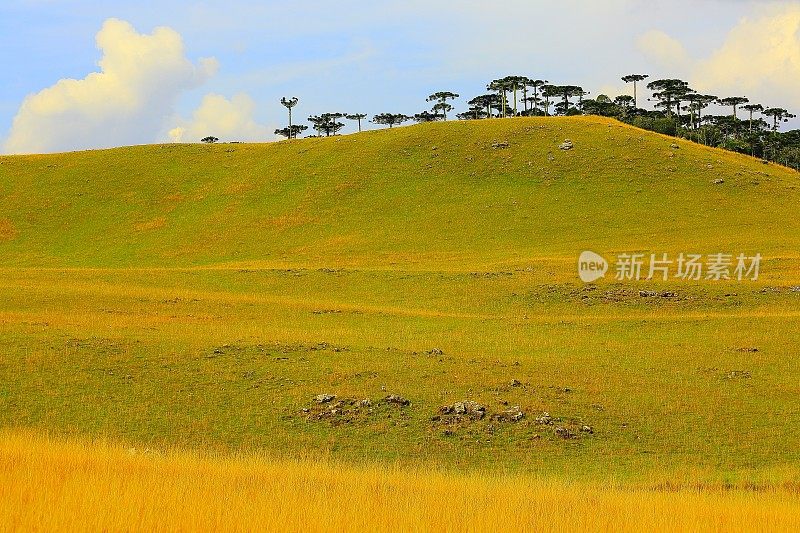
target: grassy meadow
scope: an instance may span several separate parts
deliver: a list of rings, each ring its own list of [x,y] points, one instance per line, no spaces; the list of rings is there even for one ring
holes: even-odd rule
[[[637,487],[561,481],[520,475],[462,474],[381,466],[344,467],[321,460],[280,461],[257,455],[223,457],[183,452],[157,452],[100,442],[52,440],[25,433],[0,435],[0,530],[53,531],[213,531],[272,530],[320,532],[333,531],[568,531],[577,530],[650,531],[731,531],[796,530],[800,524],[798,485],[699,485],[689,479],[663,481]]]
[[[79,529],[70,509],[113,506],[117,514],[95,513],[98,529],[152,528],[164,505],[172,505],[175,530],[206,523],[236,529],[272,516],[289,529],[300,520],[296,506],[324,490],[307,530],[370,529],[485,529],[509,513],[538,530],[549,516],[554,528],[641,525],[670,529],[776,527],[798,523],[797,472],[800,467],[800,216],[800,173],[753,159],[649,133],[606,119],[582,117],[451,122],[271,144],[169,145],[51,155],[0,157],[0,429],[0,496],[0,516],[19,529]],[[616,282],[612,276],[588,286],[577,279],[577,256],[586,249],[609,255],[621,252],[763,254],[759,281]],[[68,495],[66,488],[88,483],[135,504],[123,512],[115,500]],[[456,486],[466,486],[489,515],[451,500]],[[440,408],[464,401],[481,403],[485,414],[459,416]],[[259,503],[237,523],[229,514],[253,498]],[[122,492],[111,491],[122,475],[137,480]],[[180,503],[188,496],[207,503],[189,510]],[[320,393],[337,396],[327,403],[313,401]],[[65,515],[44,513],[56,502]],[[575,143],[569,152],[558,148],[566,138]],[[641,290],[673,294],[642,298]],[[223,491],[230,506],[212,502]],[[160,452],[128,455],[127,448]]]

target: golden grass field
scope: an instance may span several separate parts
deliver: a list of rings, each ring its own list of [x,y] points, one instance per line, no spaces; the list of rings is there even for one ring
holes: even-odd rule
[[[796,530],[800,525],[800,487],[796,484],[784,486],[694,486],[686,479],[635,487],[585,482],[572,483],[505,474],[459,474],[381,466],[346,467],[321,460],[276,460],[257,455],[225,457],[186,452],[156,452],[99,442],[50,439],[28,433],[0,434],[0,530],[51,531],[241,531],[245,530],[284,531],[562,531],[585,530],[644,531],[733,531]]]
[[[15,530],[181,530],[216,529],[353,530],[643,529],[796,530],[800,463],[800,216],[800,175],[793,171],[595,117],[452,122],[272,144],[170,145],[39,156],[0,157],[0,527]],[[604,253],[762,253],[764,260],[759,281],[602,281],[587,287],[576,276],[577,257],[584,249]],[[443,417],[441,407],[467,400],[485,405],[486,416],[478,420]],[[312,399],[322,393],[337,395],[335,412]],[[503,413],[515,405],[525,416],[512,421]],[[391,393],[408,399],[407,406],[385,401]],[[566,137],[576,144],[568,153],[557,148]],[[641,297],[641,290],[674,296]],[[536,422],[547,411],[553,422]]]

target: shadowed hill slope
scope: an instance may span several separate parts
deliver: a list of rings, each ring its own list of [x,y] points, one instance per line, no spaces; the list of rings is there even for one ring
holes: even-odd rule
[[[800,248],[800,174],[754,159],[654,134],[599,117],[520,119],[438,123],[338,137],[266,144],[158,145],[64,154],[0,157],[0,266],[152,267],[227,264],[365,267],[464,268],[517,263],[539,257],[574,257],[583,249],[762,253],[769,256],[795,256]],[[558,149],[566,138],[575,142],[572,151]]]

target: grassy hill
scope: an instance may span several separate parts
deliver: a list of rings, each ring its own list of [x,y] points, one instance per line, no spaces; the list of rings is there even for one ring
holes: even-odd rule
[[[142,445],[266,450],[277,455],[315,454],[353,462],[392,461],[487,469],[533,471],[572,478],[637,477],[685,472],[718,480],[793,479],[800,466],[800,355],[795,332],[800,330],[800,191],[799,173],[748,158],[641,131],[612,121],[589,117],[455,122],[264,145],[163,145],[69,154],[0,158],[0,427],[31,427],[58,434],[101,435]],[[764,254],[763,276],[758,282],[666,281],[579,283],[575,270],[578,254],[587,248],[605,254],[627,251]],[[466,400],[485,406],[485,416],[457,416],[440,408]],[[315,403],[318,394],[336,394],[333,402]],[[409,404],[385,400],[390,393],[402,396]],[[565,138],[574,142],[572,151],[558,149]]]
[[[607,119],[587,118],[501,120],[440,123],[340,137],[267,144],[161,145],[67,154],[0,158],[0,263],[5,266],[185,266],[227,263],[387,268],[397,266],[437,269],[469,269],[564,255],[571,257],[583,250],[755,251],[772,256],[796,256],[800,246],[800,219],[794,212],[800,198],[798,173],[741,156],[649,133]],[[576,144],[571,152],[558,149],[567,137]],[[491,145],[507,141],[505,150]]]

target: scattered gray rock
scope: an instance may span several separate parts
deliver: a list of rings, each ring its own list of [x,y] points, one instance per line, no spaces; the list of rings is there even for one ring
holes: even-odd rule
[[[398,395],[390,394],[383,400],[389,404],[394,404],[403,407],[407,406],[411,404],[410,400]]]
[[[492,416],[492,420],[500,422],[518,422],[524,418],[524,414],[521,410],[519,406],[514,406],[502,412],[496,414]]]
[[[439,411],[440,415],[435,416],[431,419],[436,423],[449,425],[456,428],[466,424],[470,424],[484,419],[487,411],[485,406],[473,401],[469,401],[465,400],[449,405],[442,406]]]
[[[735,370],[730,372],[726,375],[726,379],[749,379],[752,377],[750,371],[745,371]]]
[[[789,292],[796,293],[800,293],[800,286],[794,286],[789,288]]]
[[[572,141],[568,139],[566,139],[559,147],[560,149],[566,151],[571,150],[575,147]]]
[[[372,403],[370,399],[364,399],[359,402],[361,406],[365,407],[369,407],[372,406]]]
[[[433,348],[426,353],[429,355],[444,355],[444,353],[441,349],[437,348]]]
[[[314,398],[312,405],[301,409],[302,412],[307,422],[327,422],[335,426],[352,423],[365,420],[373,414],[373,410],[370,406],[369,400],[363,400],[359,401],[352,398],[337,399],[333,400],[337,396],[329,394],[321,394]]]
[[[491,145],[493,149],[505,149],[509,147],[509,143],[505,141],[500,141],[502,142],[496,142]]]
[[[510,386],[513,387],[518,387],[522,385],[522,384],[519,380],[515,379],[512,379],[510,383]]]
[[[658,294],[656,291],[640,290],[639,292],[639,296],[645,298],[658,296]]]
[[[592,427],[588,425],[583,425],[580,430],[582,433],[593,434],[594,432]]]
[[[543,413],[534,419],[534,422],[539,425],[551,425],[553,421],[552,417],[551,416],[548,412],[543,412]]]
[[[674,292],[666,291],[664,292],[663,292],[659,295],[663,298],[674,298],[678,297],[678,294]]]
[[[556,427],[554,431],[555,435],[563,439],[573,439],[577,436],[572,431],[564,427],[560,426]]]
[[[443,406],[440,410],[441,413],[446,415],[465,416],[475,420],[480,420],[486,415],[486,407],[474,401],[460,401],[462,402],[457,402],[450,406]]]
[[[548,161],[550,161],[551,162],[555,160],[555,158],[551,152],[548,152],[547,157]]]
[[[336,395],[328,394],[320,394],[314,397],[314,401],[317,403],[322,404],[328,403],[336,399]]]
[[[671,148],[676,150],[681,148],[680,147],[678,144],[674,143],[672,145],[671,143]]]
[[[713,180],[713,182],[712,183],[716,185],[724,184],[725,182],[725,180],[721,178],[720,178]]]

